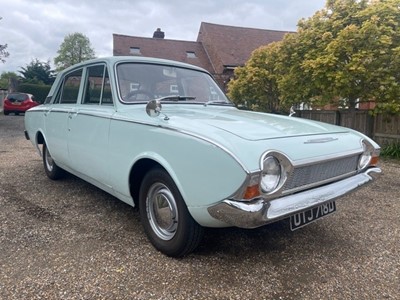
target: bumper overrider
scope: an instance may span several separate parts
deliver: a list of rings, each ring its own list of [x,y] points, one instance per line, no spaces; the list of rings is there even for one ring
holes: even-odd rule
[[[374,180],[376,176],[381,173],[381,169],[377,167],[373,167],[360,174],[332,183],[319,187],[271,200],[258,199],[248,202],[227,199],[215,205],[208,208],[208,211],[212,217],[233,226],[244,228],[254,228],[286,218],[292,215],[312,208],[322,204],[336,199],[356,190],[360,187]]]

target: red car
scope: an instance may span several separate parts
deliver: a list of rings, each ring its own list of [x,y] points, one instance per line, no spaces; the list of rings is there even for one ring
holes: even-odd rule
[[[23,113],[27,110],[35,106],[39,105],[39,103],[35,101],[34,96],[30,94],[24,93],[10,93],[4,98],[3,103],[3,111],[4,115],[8,115],[10,113],[15,113],[15,115],[18,115],[19,113]]]

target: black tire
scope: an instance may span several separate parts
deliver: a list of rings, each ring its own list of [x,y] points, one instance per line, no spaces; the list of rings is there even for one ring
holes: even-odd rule
[[[9,115],[9,112],[5,110],[3,111],[4,115]]]
[[[50,179],[55,180],[62,178],[65,174],[65,171],[61,168],[57,166],[57,165],[52,158],[50,153],[45,143],[43,143],[42,156],[43,154],[43,161],[44,169],[46,174]]]
[[[203,236],[204,229],[192,218],[180,193],[174,182],[167,172],[160,168],[156,168],[149,171],[144,178],[140,189],[139,204],[139,209],[142,223],[145,232],[150,241],[156,249],[169,256],[174,257],[181,257],[193,251],[199,244]]]

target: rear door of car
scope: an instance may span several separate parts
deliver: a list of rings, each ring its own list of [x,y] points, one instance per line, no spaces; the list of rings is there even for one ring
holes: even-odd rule
[[[86,67],[84,72],[83,87],[80,102],[69,114],[68,127],[68,140],[69,162],[70,166],[76,171],[89,177],[94,180],[99,184],[108,186],[109,163],[108,156],[108,137],[111,118],[115,112],[112,96],[108,70],[105,64],[97,64]]]
[[[62,167],[70,165],[69,164],[70,159],[68,151],[68,141],[69,129],[68,127],[69,119],[76,106],[80,94],[82,94],[82,83],[83,67],[70,72],[65,75],[60,84],[51,105],[47,105],[44,113],[45,117],[46,138],[46,142],[51,155],[58,165]]]

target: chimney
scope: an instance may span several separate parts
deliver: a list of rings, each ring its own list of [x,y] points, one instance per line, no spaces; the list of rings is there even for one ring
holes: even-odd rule
[[[164,39],[165,35],[166,34],[162,31],[161,30],[160,28],[156,28],[158,29],[154,32],[153,37],[154,38]]]

